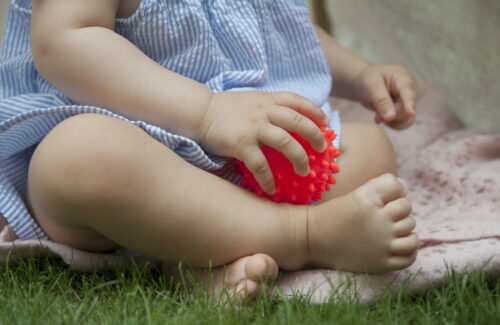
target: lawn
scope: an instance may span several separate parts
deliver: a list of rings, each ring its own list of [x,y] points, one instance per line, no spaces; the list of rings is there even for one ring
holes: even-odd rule
[[[200,289],[185,289],[162,276],[158,270],[134,269],[126,271],[115,270],[103,272],[78,272],[69,270],[63,263],[53,258],[45,257],[8,263],[0,268],[0,324],[213,324],[316,324],[320,323],[353,324],[500,324],[500,279],[492,279],[479,272],[471,274],[452,274],[450,283],[445,287],[431,290],[419,295],[409,295],[402,291],[385,295],[370,305],[364,305],[350,301],[332,302],[322,305],[309,304],[306,298],[289,299],[281,296],[260,295],[253,304],[247,302],[240,306],[234,303],[224,306]]]

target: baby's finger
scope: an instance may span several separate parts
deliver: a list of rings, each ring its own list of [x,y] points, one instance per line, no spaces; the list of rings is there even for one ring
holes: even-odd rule
[[[409,84],[407,85],[401,85],[399,84],[396,86],[403,104],[403,107],[407,115],[411,117],[414,117],[416,112],[415,110],[416,96],[415,91]]]
[[[384,120],[378,112],[376,112],[374,120],[376,124],[379,124],[384,122]]]
[[[293,109],[305,116],[310,118],[317,123],[321,125],[327,126],[330,122],[329,118],[322,109],[318,107],[315,103],[311,101],[306,98],[294,93],[290,92],[277,92],[272,94],[275,101],[278,105],[288,107]]]
[[[322,132],[318,126],[308,118],[295,111],[285,107],[277,106],[269,113],[269,119],[271,123],[288,131],[297,133],[310,143],[315,150],[319,152],[323,152],[328,147]]]
[[[395,104],[397,111],[396,117],[390,121],[385,123],[387,125],[392,128],[397,130],[401,130],[407,128],[412,125],[414,121],[414,117],[408,116],[402,111],[401,106],[402,106],[401,101],[397,101]],[[384,123],[385,121],[381,115],[377,112],[375,113],[374,122],[377,124]]]
[[[244,162],[245,166],[250,170],[263,190],[267,193],[271,195],[275,193],[275,187],[274,178],[271,171],[267,160],[259,147],[255,145],[246,147],[244,151],[240,157],[236,157]]]
[[[279,127],[270,124],[262,127],[259,131],[258,139],[261,144],[267,145],[284,154],[292,164],[296,173],[302,176],[309,174],[309,162],[307,154],[303,148],[296,139],[291,136],[287,131]]]
[[[410,116],[409,117],[405,111],[404,112],[403,104],[401,99],[398,99],[395,104],[396,107],[398,112],[397,117],[391,121],[386,124],[393,129],[397,130],[401,130],[405,129],[409,127],[414,123],[415,119],[414,117]]]
[[[372,90],[369,95],[370,99],[374,106],[376,111],[379,113],[386,122],[390,121],[396,117],[396,110],[393,103],[392,99],[387,90],[385,86],[385,83],[381,80]]]
[[[408,128],[413,125],[414,121],[415,123],[415,118],[406,118],[408,119],[400,120],[394,120],[386,124],[393,129],[398,130],[403,130]]]

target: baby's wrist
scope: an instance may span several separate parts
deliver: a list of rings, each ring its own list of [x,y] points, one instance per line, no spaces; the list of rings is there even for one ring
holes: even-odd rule
[[[214,107],[214,101],[215,97],[217,97],[215,92],[208,88],[209,92],[207,95],[207,99],[206,99],[197,124],[198,124],[195,131],[196,135],[194,140],[204,148],[206,141],[206,136],[212,119],[210,117]]]
[[[359,66],[352,80],[351,88],[352,88],[353,99],[357,101],[362,101],[362,94],[364,90],[362,89],[365,85],[364,79],[366,75],[366,71],[375,67],[377,65],[367,61],[365,64]]]

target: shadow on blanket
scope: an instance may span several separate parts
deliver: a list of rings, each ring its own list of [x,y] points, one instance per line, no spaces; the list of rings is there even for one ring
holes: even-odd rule
[[[309,295],[314,303],[324,303],[346,283],[356,284],[348,287],[357,289],[348,293],[368,302],[389,287],[396,290],[404,284],[410,293],[445,284],[451,268],[459,272],[481,269],[494,276],[500,276],[500,135],[480,133],[465,130],[441,97],[428,87],[422,92],[418,107],[418,118],[415,126],[405,132],[387,131],[396,148],[399,162],[399,174],[408,184],[413,205],[413,215],[417,221],[416,232],[420,235],[421,245],[417,261],[406,270],[379,275],[363,275],[331,270],[308,270],[283,274],[279,286],[287,294]],[[4,261],[11,252],[13,256],[27,256],[49,254],[61,257],[73,269],[85,270],[127,266],[129,259],[123,255],[87,253],[48,241],[20,241],[15,239],[7,225],[0,234],[0,262]],[[341,111],[344,120],[371,120],[372,116],[351,102],[334,100],[333,107]],[[151,260],[134,256],[139,265]]]

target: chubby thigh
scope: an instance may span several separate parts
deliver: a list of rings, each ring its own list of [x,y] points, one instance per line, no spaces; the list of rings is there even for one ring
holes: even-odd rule
[[[284,207],[259,198],[240,187],[190,164],[135,125],[110,117],[97,114],[82,114],[67,119],[56,126],[37,147],[30,164],[28,180],[28,204],[32,213],[48,236],[54,241],[87,251],[100,252],[122,247],[168,262],[176,262],[188,257],[193,267],[207,266],[210,259],[214,266],[228,263],[242,256],[263,252],[272,255],[282,265],[290,265],[288,233],[290,213]],[[306,216],[302,208],[293,212]]]

